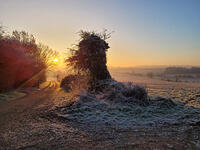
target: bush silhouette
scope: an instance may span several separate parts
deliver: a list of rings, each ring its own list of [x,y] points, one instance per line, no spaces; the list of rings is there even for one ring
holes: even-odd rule
[[[33,35],[31,35],[24,31],[18,32],[20,31],[15,31],[10,35],[6,34],[2,27],[0,27],[0,82],[0,91],[4,91],[8,90],[12,88],[16,88],[22,85],[25,86],[39,86],[40,83],[45,81],[46,79],[45,71],[48,66],[51,65],[51,61],[48,60],[54,56],[55,56],[56,52],[45,46],[41,44],[37,44]]]
[[[68,66],[72,67],[74,71],[78,74],[82,74],[87,76],[89,88],[92,90],[96,88],[95,87],[96,83],[101,80],[110,79],[111,77],[106,65],[107,62],[106,53],[109,48],[109,44],[105,41],[110,37],[110,34],[106,34],[106,29],[104,32],[99,34],[94,32],[81,31],[80,34],[81,39],[80,40],[78,44],[75,48],[70,49],[71,53],[71,57],[69,57],[66,61],[68,64]]]
[[[68,93],[72,88],[72,86],[73,82],[74,82],[80,77],[76,75],[71,75],[71,74],[67,76],[62,79],[60,86],[66,90]]]

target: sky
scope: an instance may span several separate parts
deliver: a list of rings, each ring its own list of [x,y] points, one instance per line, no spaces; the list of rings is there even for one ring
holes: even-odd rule
[[[108,51],[108,66],[119,67],[125,67],[163,65],[187,65],[200,66],[200,0],[36,0],[32,1],[28,0],[0,0],[0,24],[4,26],[8,32],[15,30],[24,30],[34,35],[39,43],[41,42],[62,53],[67,52],[70,47],[78,42],[79,38],[78,32],[82,30],[102,32],[106,28],[109,32],[113,32],[111,37],[108,41],[110,48]]]

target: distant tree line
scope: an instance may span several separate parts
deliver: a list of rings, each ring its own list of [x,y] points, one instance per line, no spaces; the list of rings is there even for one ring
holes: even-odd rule
[[[193,67],[189,68],[179,67],[169,67],[165,69],[164,74],[200,74],[200,67]]]

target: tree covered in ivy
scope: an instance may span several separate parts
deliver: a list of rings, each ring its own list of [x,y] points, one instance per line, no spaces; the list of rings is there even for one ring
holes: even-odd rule
[[[107,34],[105,29],[105,31],[101,33],[82,31],[80,32],[80,36],[81,38],[78,44],[74,47],[70,49],[71,53],[71,56],[67,59],[66,60],[68,66],[73,68],[73,70],[77,73],[82,75],[86,75],[90,88],[92,88],[93,89],[98,82],[98,81],[108,79],[112,78],[107,68],[106,62],[107,63],[106,53],[109,48],[109,44],[105,41],[109,38],[110,38],[110,34],[111,33]]]

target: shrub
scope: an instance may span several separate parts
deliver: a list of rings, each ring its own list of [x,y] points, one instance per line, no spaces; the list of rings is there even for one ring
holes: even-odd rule
[[[68,75],[62,79],[60,86],[62,88],[66,91],[69,92],[72,90],[76,89],[80,89],[82,88],[87,89],[86,83],[85,85],[84,82],[85,84],[85,80],[84,76],[81,75],[71,74],[69,75]]]
[[[110,79],[111,77],[106,65],[107,61],[106,56],[106,52],[109,47],[107,42],[105,40],[109,38],[111,34],[106,34],[106,31],[101,34],[95,33],[96,32],[91,32],[81,31],[80,34],[81,39],[78,44],[75,48],[70,49],[71,53],[71,57],[69,57],[66,61],[68,65],[68,66],[72,67],[74,71],[78,74],[82,74],[86,76],[88,79],[88,83],[90,87],[91,90],[95,89],[96,82],[100,80]]]
[[[146,100],[148,97],[146,89],[142,87],[137,85],[133,85],[132,83],[128,83],[128,86],[123,89],[125,90],[122,90],[122,94],[127,97],[133,97],[139,100]]]
[[[38,85],[46,80],[46,78],[45,71],[52,61],[48,61],[53,57],[55,57],[56,53],[56,52],[46,46],[45,46],[41,44],[37,44],[33,35],[31,35],[24,31],[18,32],[20,31],[15,31],[10,35],[6,35],[2,27],[0,27],[0,73],[1,71],[0,78],[0,91],[3,91],[8,90],[12,88],[16,88],[20,86],[40,86]]]
[[[110,79],[112,80],[107,80],[103,82],[103,80],[101,86],[103,86],[105,87],[103,91],[102,92],[105,97],[105,99],[112,101],[114,101],[122,103],[131,103],[140,105],[145,106],[149,105],[149,99],[147,90],[145,88],[138,85],[134,85],[134,84],[130,82],[126,83],[118,82],[114,80]]]
[[[72,82],[76,80],[77,75],[69,75],[65,77],[64,77],[61,82],[60,86],[67,91],[70,91],[71,90]]]

